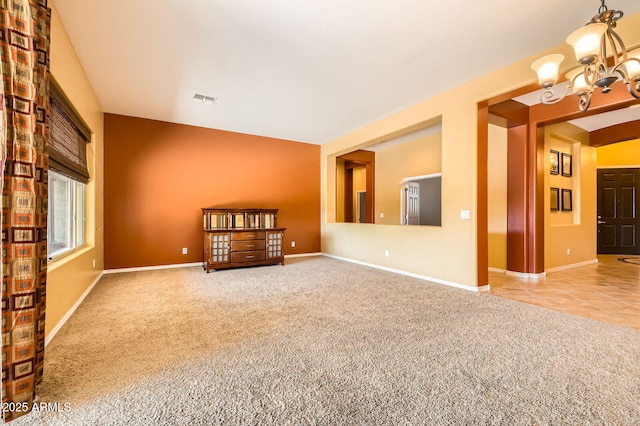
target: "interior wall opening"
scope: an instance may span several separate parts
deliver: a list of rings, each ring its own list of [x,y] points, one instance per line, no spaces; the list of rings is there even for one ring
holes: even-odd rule
[[[336,156],[335,167],[335,217],[337,222],[402,225],[441,226],[441,208],[442,133],[441,124],[441,117],[424,122],[424,126],[418,129],[407,129],[398,135],[364,145],[360,149]],[[358,218],[358,198],[365,205],[363,218]],[[409,210],[417,214],[408,222],[407,215]],[[408,185],[416,189],[409,196]]]

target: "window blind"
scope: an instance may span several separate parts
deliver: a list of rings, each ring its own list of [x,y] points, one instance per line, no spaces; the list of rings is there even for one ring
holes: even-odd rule
[[[50,102],[50,139],[48,150],[50,168],[60,173],[86,184],[89,180],[89,174],[87,165],[86,144],[90,142],[91,132],[79,117],[62,94],[61,89],[51,79]]]

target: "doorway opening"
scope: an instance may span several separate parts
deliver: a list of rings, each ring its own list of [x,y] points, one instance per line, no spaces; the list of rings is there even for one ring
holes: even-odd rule
[[[361,190],[356,192],[356,211],[357,223],[366,223],[366,204],[367,192]]]
[[[549,154],[545,150],[544,127],[548,125],[623,109],[640,104],[640,100],[630,99],[623,84],[615,83],[610,94],[595,93],[591,110],[581,113],[575,99],[568,98],[552,106],[537,104],[528,105],[514,99],[535,90],[533,85],[478,103],[478,150],[477,183],[478,204],[477,273],[479,287],[488,284],[489,250],[487,174],[488,170],[488,128],[491,123],[506,129],[508,141],[508,188],[506,240],[507,244],[507,271],[513,271],[527,278],[536,278],[545,275],[545,209],[549,209],[549,188],[545,187],[545,178],[549,171]],[[640,117],[635,109],[636,120],[630,124],[621,125],[603,132],[591,131],[590,146],[599,146],[636,138],[640,138]],[[595,231],[596,218],[592,217]]]
[[[605,168],[597,170],[597,254],[617,254],[640,255],[640,201],[638,197],[638,190],[640,186],[640,168]]]

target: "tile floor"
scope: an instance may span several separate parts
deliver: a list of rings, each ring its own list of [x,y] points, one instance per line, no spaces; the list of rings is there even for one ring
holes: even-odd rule
[[[491,294],[577,315],[588,317],[624,326],[640,329],[640,256],[610,255],[602,255],[598,257],[598,263],[550,273],[544,278],[536,280],[529,280],[494,272],[489,272],[490,290]],[[618,258],[627,258],[630,263],[620,262]]]

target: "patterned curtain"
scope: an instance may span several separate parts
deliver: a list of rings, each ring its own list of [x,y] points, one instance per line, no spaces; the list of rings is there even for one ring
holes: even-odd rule
[[[45,295],[47,260],[47,238],[48,158],[46,154],[48,139],[49,72],[50,14],[46,0],[0,0],[0,36],[2,79],[0,134],[0,154],[2,158],[2,209],[1,213],[2,241],[2,389],[3,419],[8,421],[30,412],[35,396],[35,386],[42,381],[44,355]]]

